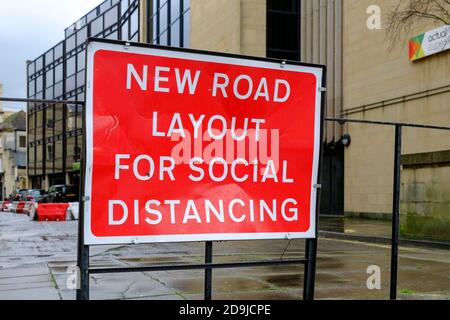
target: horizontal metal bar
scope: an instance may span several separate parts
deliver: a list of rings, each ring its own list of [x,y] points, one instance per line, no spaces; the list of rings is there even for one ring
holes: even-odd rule
[[[141,267],[112,268],[90,268],[88,273],[95,274],[114,273],[135,272],[163,271],[205,269],[233,268],[254,267],[263,266],[278,265],[282,265],[305,264],[308,259],[292,259],[288,260],[279,260],[261,261],[243,262],[225,263],[197,264],[175,265],[160,265]]]
[[[15,102],[36,103],[57,104],[70,104],[85,105],[85,101],[77,101],[59,100],[55,100],[37,99],[17,98],[0,97],[0,101],[11,102]]]
[[[450,91],[450,85],[446,85],[440,87],[434,88],[419,92],[411,94],[393,98],[365,105],[361,105],[356,107],[349,108],[343,111],[342,115],[347,116],[351,114],[359,113],[372,110],[379,108],[386,107],[397,104],[434,96],[434,95],[446,93]]]
[[[429,125],[421,124],[406,123],[398,122],[379,121],[367,120],[354,119],[340,118],[325,118],[325,121],[330,121],[337,122],[341,124],[348,123],[353,123],[374,124],[382,125],[395,126],[412,127],[419,128],[436,129],[441,130],[450,130],[450,127],[444,126]]]

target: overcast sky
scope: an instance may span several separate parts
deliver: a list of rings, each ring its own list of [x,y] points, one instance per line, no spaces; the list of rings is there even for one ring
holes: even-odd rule
[[[3,97],[26,97],[26,60],[32,60],[49,49],[64,38],[64,29],[102,2],[102,0],[0,0],[0,82],[3,86]],[[24,104],[3,102],[3,109],[16,109],[25,108]]]

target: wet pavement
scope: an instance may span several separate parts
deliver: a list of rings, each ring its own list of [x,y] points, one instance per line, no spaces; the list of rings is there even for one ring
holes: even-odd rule
[[[76,263],[76,244],[77,222],[31,222],[27,216],[0,212],[0,299],[75,299],[75,291],[66,287],[70,276],[67,268]],[[390,253],[389,246],[327,237],[319,239],[316,281],[316,299],[386,299],[389,295],[389,275]],[[113,274],[95,274],[90,277],[90,299],[203,299],[203,270],[190,270],[183,271],[145,272]],[[232,269],[213,270],[213,299],[301,299],[303,283],[303,266],[272,266]],[[398,296],[402,299],[450,299],[450,251],[428,248],[400,247]],[[115,267],[169,264],[202,263],[204,258],[204,245],[200,243],[178,243],[174,244],[145,244],[134,246],[95,246],[90,249],[92,267]],[[223,262],[293,258],[302,258],[304,254],[304,240],[267,241],[243,241],[214,243],[214,262]],[[369,265],[378,265],[381,270],[381,290],[369,290],[365,283],[370,275],[365,272]],[[343,227],[352,230],[370,230],[376,233],[377,228],[369,221],[358,222]]]

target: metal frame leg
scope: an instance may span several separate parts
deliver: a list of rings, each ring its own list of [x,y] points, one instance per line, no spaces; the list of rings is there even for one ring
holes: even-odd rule
[[[401,125],[395,125],[395,143],[394,166],[393,195],[392,229],[391,257],[390,282],[390,299],[394,301],[397,297],[397,285],[398,263],[398,248],[399,226],[399,222],[400,218],[399,214],[400,198],[401,160],[402,127]]]
[[[206,301],[210,301],[212,298],[212,269],[210,268],[205,268],[204,298]],[[205,242],[205,263],[208,264],[212,263],[213,257],[213,242],[209,241]]]
[[[315,282],[316,263],[317,249],[317,239],[307,239],[306,242],[305,258],[307,259],[305,266],[304,279],[304,283],[303,300],[310,301],[314,300]]]

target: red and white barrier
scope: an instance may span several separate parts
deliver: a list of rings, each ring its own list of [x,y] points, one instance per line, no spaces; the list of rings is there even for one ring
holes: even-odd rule
[[[25,214],[29,216],[30,220],[49,221],[55,221],[78,220],[79,216],[79,202],[65,203],[40,203],[20,201],[11,202],[9,201],[0,201],[0,211],[6,212],[10,212],[20,214]]]
[[[4,212],[8,212],[9,208],[11,204],[11,202],[9,201],[0,201],[0,211]]]
[[[67,212],[69,205],[68,203],[40,203],[37,208],[36,214],[37,214],[38,221],[64,221],[66,220]]]
[[[20,214],[24,214],[24,210],[26,202],[24,201],[20,201],[16,202],[16,204],[15,213]]]
[[[67,220],[78,220],[79,216],[79,202],[71,202],[70,204],[69,202],[68,215]]]

